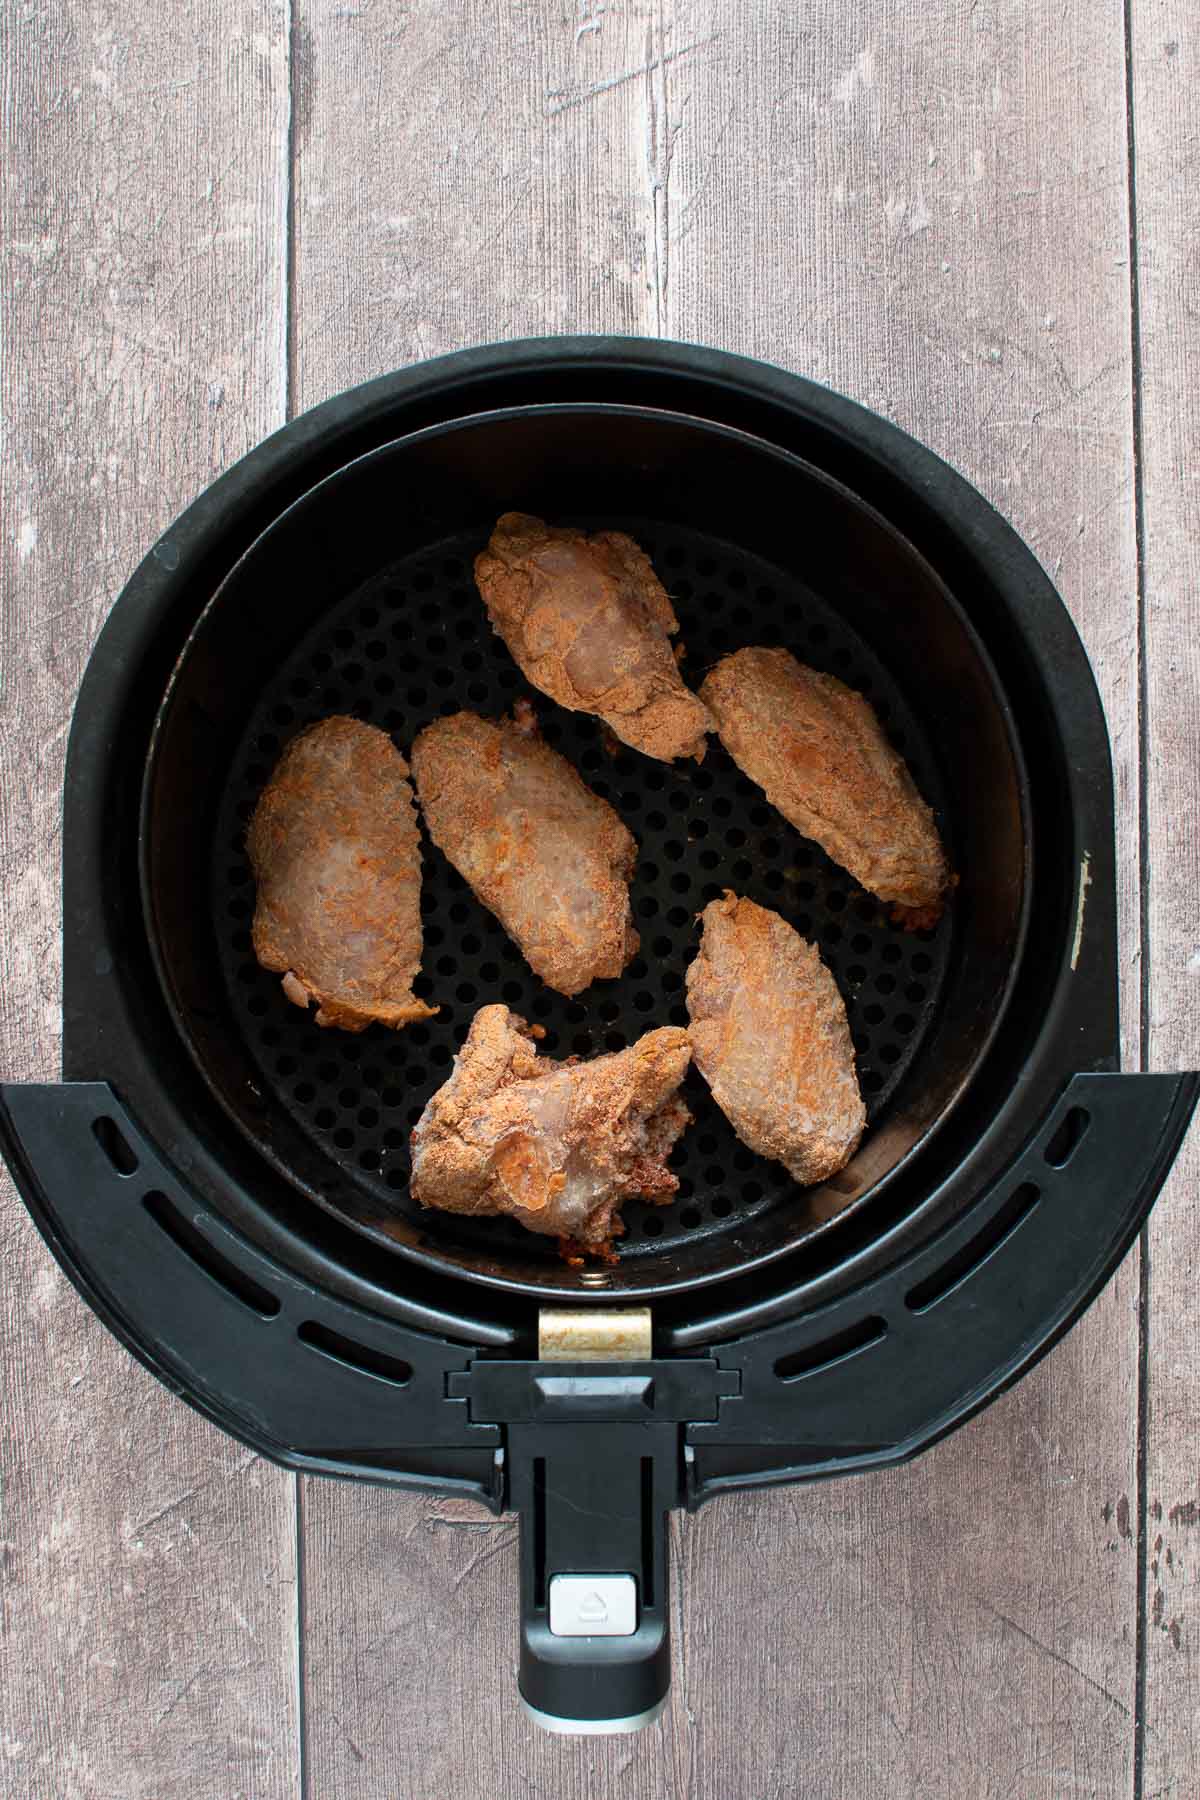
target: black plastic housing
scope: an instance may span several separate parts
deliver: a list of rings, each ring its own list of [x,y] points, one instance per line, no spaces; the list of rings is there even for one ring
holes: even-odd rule
[[[173,1391],[259,1452],[295,1470],[468,1493],[492,1509],[521,1512],[521,1694],[542,1722],[647,1722],[665,1694],[670,1672],[665,1512],[731,1488],[827,1476],[903,1462],[968,1418],[1025,1372],[1083,1312],[1128,1250],[1179,1146],[1200,1092],[1200,1076],[1078,1076],[1006,1173],[941,1235],[841,1301],[716,1344],[707,1356],[682,1355],[648,1364],[556,1365],[465,1346],[339,1300],[251,1246],[164,1165],[110,1089],[101,1084],[11,1085],[0,1091],[0,1145],[36,1222],[69,1278],[124,1344]],[[639,1614],[635,1637],[557,1639],[547,1629],[546,1590],[554,1572],[630,1572],[638,1582]]]

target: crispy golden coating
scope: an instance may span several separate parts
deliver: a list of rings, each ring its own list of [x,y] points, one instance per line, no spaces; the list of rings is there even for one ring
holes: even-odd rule
[[[622,741],[661,761],[687,756],[702,759],[712,722],[702,702],[684,685],[670,639],[679,629],[672,606],[645,553],[627,534],[608,530],[589,537],[574,529],[550,527],[533,515],[506,513],[498,520],[488,546],[476,559],[475,575],[491,621],[529,681],[566,708],[599,715]]]
[[[873,709],[864,697],[834,677],[813,671],[782,649],[746,648],[724,658],[710,673],[699,691],[714,716],[722,743],[741,770],[763,788],[772,804],[798,831],[817,842],[864,887],[892,906],[895,920],[913,930],[931,927],[939,918],[953,880],[931,811],[920,795],[903,760],[887,740]]]
[[[561,1239],[563,1251],[609,1255],[612,1239],[624,1231],[618,1212],[625,1199],[638,1196],[664,1204],[679,1186],[665,1161],[690,1116],[677,1091],[691,1059],[687,1032],[672,1027],[652,1031],[624,1050],[587,1061],[562,1063],[537,1056],[528,1026],[503,1005],[490,1005],[478,1011],[448,1081],[430,1100],[412,1135],[412,1195],[424,1206],[459,1213],[509,1215],[530,1230]]]
[[[517,703],[515,720],[489,721],[467,711],[433,722],[418,735],[411,752],[417,790],[430,836],[508,931],[539,978],[563,994],[574,996],[597,979],[618,977],[639,947],[627,892],[636,859],[636,842],[611,806],[589,790],[571,765],[539,737],[530,707]]]
[[[258,802],[248,830],[247,847],[258,888],[252,940],[260,964],[282,974],[287,997],[302,1007],[317,1001],[316,1023],[358,1032],[376,1020],[395,1029],[436,1012],[411,993],[422,954],[419,835],[406,762],[384,732],[352,718],[334,716],[306,729],[288,744]]]
[[[702,946],[686,977],[694,1060],[740,1139],[757,1154],[782,1162],[796,1181],[808,1186],[826,1179],[846,1165],[861,1140],[866,1116],[856,1077],[854,1054],[844,1003],[815,947],[802,938],[776,913],[729,892],[704,908]]]

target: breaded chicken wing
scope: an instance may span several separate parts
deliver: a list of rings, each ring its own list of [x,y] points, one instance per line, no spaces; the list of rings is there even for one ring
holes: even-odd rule
[[[620,1205],[635,1195],[664,1204],[679,1186],[665,1162],[690,1116],[677,1091],[691,1059],[687,1032],[672,1027],[651,1031],[627,1049],[583,1062],[562,1063],[537,1056],[529,1026],[501,1004],[478,1011],[448,1081],[430,1100],[412,1134],[411,1194],[424,1206],[459,1213],[509,1215],[531,1231],[559,1238],[565,1256],[587,1252],[611,1258],[611,1240],[622,1233]]]
[[[625,533],[604,530],[589,537],[576,529],[550,527],[532,515],[508,512],[498,520],[488,546],[476,559],[475,575],[492,624],[531,683],[566,708],[599,715],[622,741],[658,760],[703,756],[712,722],[702,702],[684,685],[669,638],[679,631],[676,615],[647,555]]]
[[[893,919],[910,929],[930,928],[939,918],[954,880],[930,809],[917,790],[903,759],[888,741],[867,699],[833,676],[817,673],[783,649],[744,648],[721,660],[699,690],[714,717],[722,743],[741,770],[764,789],[769,800],[798,831],[815,841],[865,888],[892,906]]]
[[[316,1023],[357,1032],[376,1020],[395,1029],[436,1012],[411,992],[422,954],[419,836],[407,764],[384,732],[352,718],[334,716],[304,730],[288,744],[258,802],[247,833],[247,847],[258,888],[252,940],[258,960],[267,969],[281,973],[285,995],[299,1006],[317,1003]]]
[[[809,1185],[823,1181],[846,1165],[861,1140],[866,1116],[856,1077],[854,1053],[844,1003],[818,952],[776,913],[729,892],[704,908],[702,946],[686,977],[694,1060],[741,1141],[758,1154],[781,1162],[798,1183]]]
[[[518,702],[515,720],[489,721],[467,711],[433,722],[418,735],[411,752],[417,790],[430,836],[508,931],[540,978],[562,994],[575,995],[597,978],[617,978],[638,949],[627,890],[636,859],[637,844],[611,805],[590,791],[570,764],[539,737],[531,708]]]

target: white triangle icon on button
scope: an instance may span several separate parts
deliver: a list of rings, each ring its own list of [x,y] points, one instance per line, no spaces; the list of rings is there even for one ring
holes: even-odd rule
[[[554,1573],[549,1580],[549,1630],[556,1636],[633,1636],[637,1630],[637,1601],[635,1578],[628,1573]]]

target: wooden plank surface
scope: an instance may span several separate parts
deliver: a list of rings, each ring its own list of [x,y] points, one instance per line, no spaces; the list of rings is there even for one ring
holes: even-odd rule
[[[287,360],[297,408],[382,370],[467,343],[544,330],[622,330],[706,340],[813,374],[897,418],[971,475],[1038,550],[1079,620],[1105,693],[1120,782],[1124,1052],[1139,1058],[1138,681],[1124,52],[1120,8],[1005,9],[976,0],[724,8],[709,0],[530,0],[518,7],[214,0],[197,24],[140,0],[107,0],[83,16],[58,1],[4,12],[3,412],[0,757],[0,1047],[5,1075],[52,1075],[58,1032],[57,807],[66,724],[88,648],[123,575],[187,496],[283,417]],[[1145,1753],[1137,1770],[1137,1267],[1130,1263],[1078,1331],[1015,1393],[907,1472],[725,1501],[674,1527],[676,1680],[667,1719],[634,1741],[546,1740],[515,1709],[515,1547],[511,1527],[455,1503],[312,1482],[302,1488],[303,1732],[298,1711],[292,1484],[192,1417],[127,1360],[58,1278],[7,1187],[0,1663],[0,1792],[16,1795],[343,1797],[608,1794],[714,1800],[855,1796],[1188,1795],[1197,1763],[1195,1608],[1198,1532],[1192,1149],[1153,1225],[1147,1379]],[[1197,45],[1177,3],[1135,0],[1150,752],[1150,1057],[1157,1067],[1195,1060],[1195,653],[1185,630],[1195,584],[1194,80]],[[294,193],[290,335],[284,306],[290,71]]]
[[[296,278],[297,398],[302,405],[408,358],[521,331],[630,328],[720,343],[817,375],[898,419],[951,457],[1015,520],[1063,587],[1098,664],[1116,744],[1124,833],[1137,833],[1137,677],[1123,50],[1119,11],[1104,33],[1081,0],[1010,30],[992,7],[900,5],[874,25],[829,2],[812,7],[534,6],[509,15],[428,6],[399,29],[376,9],[303,8]],[[681,1795],[1116,1795],[1131,1791],[1135,1691],[1136,1269],[1129,1265],[1081,1330],[1017,1393],[909,1472],[824,1488],[726,1500],[676,1527],[676,1682],[666,1721],[637,1741],[551,1742],[513,1709],[515,1556],[510,1527],[446,1505],[306,1483],[304,1552],[308,1765],[313,1792],[337,1800],[388,1785],[390,1792]],[[1138,1056],[1136,856],[1122,865],[1126,1051]]]
[[[382,7],[333,8],[303,0],[297,10],[295,336],[295,398],[299,408],[391,367],[468,344],[555,330],[653,332],[653,218],[646,173],[646,77],[653,6],[488,8],[435,5],[412,9],[401,24]],[[352,1800],[377,1792],[405,1800],[501,1793],[519,1799],[621,1791],[638,1800],[679,1793],[672,1735],[586,1742],[546,1738],[519,1711],[515,1687],[516,1562],[513,1529],[466,1504],[302,1482],[307,1793],[322,1800]]]
[[[1200,216],[1196,179],[1200,163],[1200,37],[1194,10],[1166,0],[1140,0],[1133,10],[1132,87],[1137,212],[1147,714],[1148,921],[1149,925],[1148,1056],[1151,1067],[1200,1067],[1200,932],[1195,896],[1200,888],[1200,547],[1195,524],[1200,502],[1200,302],[1197,298]],[[1144,1800],[1188,1795],[1200,1769],[1200,1453],[1197,1449],[1200,1365],[1195,1315],[1200,1249],[1196,1197],[1200,1174],[1200,1145],[1194,1132],[1149,1226],[1146,1382]]]
[[[66,733],[77,684],[95,634],[122,581],[183,502],[282,418],[287,61],[279,8],[236,0],[209,5],[199,33],[178,8],[53,2],[0,8],[0,65],[3,69],[2,396],[0,635],[0,1065],[6,1078],[52,1078],[58,1071],[60,1017],[59,807]],[[5,1176],[0,1201],[3,1452],[0,1527],[0,1791],[18,1800],[162,1800],[179,1795],[273,1799],[297,1792],[293,1485],[182,1407],[122,1351],[59,1275]]]
[[[1098,672],[1113,740],[1122,843],[1138,843],[1137,639],[1123,45],[1120,7],[1073,0],[1052,9],[940,3],[869,9],[762,7],[731,38],[727,11],[709,0],[675,0],[672,41],[706,46],[667,69],[664,99],[671,246],[661,311],[671,334],[717,341],[815,375],[912,429],[972,479],[1036,549],[1069,604]],[[764,1786],[792,1732],[833,1793],[1050,1796],[1129,1793],[1134,1763],[1137,1269],[1128,1263],[1079,1330],[1005,1402],[910,1470],[861,1484],[761,1501],[700,1522],[688,1612],[693,1633],[721,1641],[705,1620],[731,1618],[736,1642],[792,1580],[800,1603],[771,1627],[779,1672],[763,1697],[771,1744],[732,1730],[732,1707],[693,1699],[697,1793],[723,1791],[702,1773],[720,1760],[734,1791]],[[1125,1055],[1136,1066],[1138,1051],[1138,870],[1136,853],[1121,860],[1121,953]],[[764,1552],[748,1566],[719,1552],[753,1522]],[[797,1720],[788,1693],[814,1696],[811,1717]]]
[[[403,9],[297,0],[295,19],[295,399],[300,409],[373,374],[464,346],[511,337],[573,331],[654,331],[647,265],[653,242],[645,172],[645,80],[629,74],[646,60],[652,4],[604,7],[599,0],[502,8],[440,2]]]

